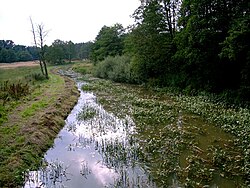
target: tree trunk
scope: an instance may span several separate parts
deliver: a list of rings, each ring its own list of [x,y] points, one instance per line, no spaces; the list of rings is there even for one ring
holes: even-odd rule
[[[46,62],[44,60],[43,63],[44,69],[45,71],[45,75],[46,79],[49,79],[47,68]]]
[[[39,57],[39,62],[41,71],[44,76],[45,74],[43,69],[43,65],[41,60],[40,59]]]

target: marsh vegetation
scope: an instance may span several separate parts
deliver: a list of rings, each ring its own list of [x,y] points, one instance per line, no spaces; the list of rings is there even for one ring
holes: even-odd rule
[[[205,96],[197,96],[173,95],[165,91],[148,89],[144,87],[114,83],[114,82],[102,80],[95,80],[84,86],[82,90],[93,91],[97,96],[98,101],[102,104],[106,110],[113,113],[119,117],[123,117],[129,115],[135,123],[135,129],[137,133],[135,137],[139,145],[138,151],[140,163],[144,164],[144,168],[151,176],[156,184],[160,187],[174,184],[185,187],[246,187],[249,183],[249,126],[250,114],[248,109],[231,107],[214,101]]]

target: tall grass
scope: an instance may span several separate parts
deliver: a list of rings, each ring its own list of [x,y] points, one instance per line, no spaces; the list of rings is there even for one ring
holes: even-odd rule
[[[30,94],[32,90],[35,86],[37,80],[42,80],[39,67],[17,67],[19,68],[5,69],[0,69],[0,107],[1,105],[0,112],[0,125],[5,122],[7,121],[7,117],[9,112],[17,105],[19,100],[23,97]]]
[[[83,61],[75,62],[75,63],[72,67],[72,68],[74,71],[79,73],[83,75],[87,74],[91,74],[93,69],[93,64],[89,61],[85,60],[87,61]]]
[[[38,67],[17,67],[19,68],[3,69],[0,68],[0,82],[7,81],[5,80],[10,80],[14,82],[19,81],[17,80],[21,80],[25,78],[25,76],[27,76],[31,74],[38,73],[40,73],[40,68]]]

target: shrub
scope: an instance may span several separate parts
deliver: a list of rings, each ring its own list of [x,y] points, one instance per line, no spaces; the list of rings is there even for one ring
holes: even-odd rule
[[[130,59],[131,58],[125,55],[121,55],[123,56],[108,57],[102,61],[97,64],[95,68],[94,75],[101,78],[108,79],[118,82],[132,83],[135,82],[134,75],[133,77],[131,66]]]
[[[9,83],[9,81],[6,81],[0,84],[0,86],[1,96],[0,94],[0,99],[2,99],[4,104],[10,97],[17,100],[23,96],[29,94],[30,90],[28,83],[24,84],[20,81],[17,82],[19,83]]]

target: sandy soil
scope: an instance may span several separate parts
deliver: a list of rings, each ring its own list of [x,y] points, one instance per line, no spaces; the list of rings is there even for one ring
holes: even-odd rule
[[[23,62],[7,63],[0,63],[0,68],[8,69],[11,68],[22,67],[29,66],[27,67],[34,66],[38,66],[39,64],[39,62],[37,61],[29,61],[27,62]]]

